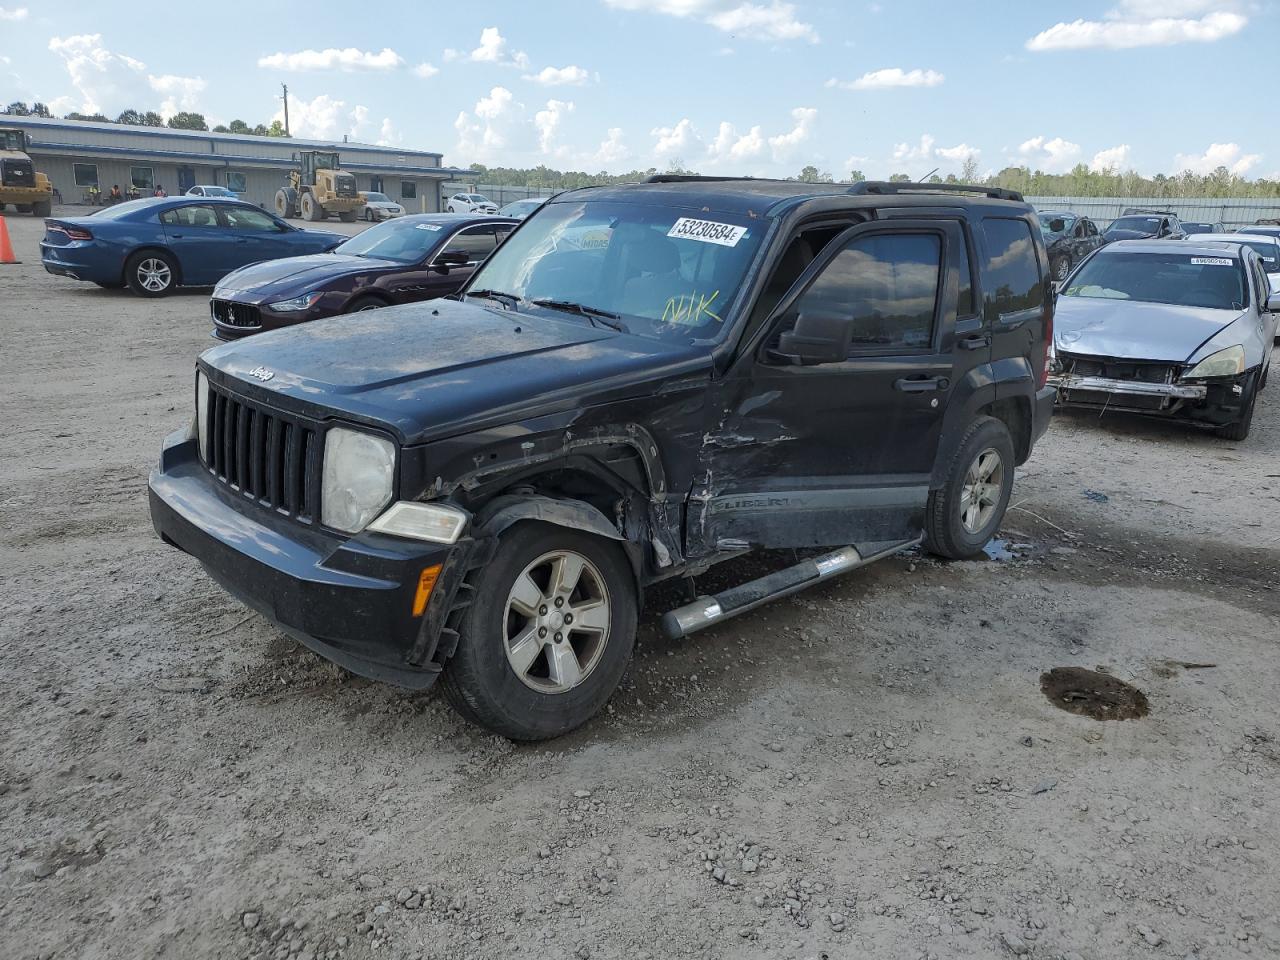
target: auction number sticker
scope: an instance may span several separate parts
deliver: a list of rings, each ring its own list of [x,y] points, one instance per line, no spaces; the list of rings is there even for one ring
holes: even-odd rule
[[[747,232],[747,227],[711,221],[688,218],[678,218],[666,236],[678,239],[688,239],[731,247],[735,247]]]
[[[442,224],[426,223],[421,223],[416,225],[415,229],[435,232],[442,230]]]
[[[1233,266],[1234,262],[1231,258],[1213,257],[1192,257],[1190,262],[1194,265],[1210,265]]]

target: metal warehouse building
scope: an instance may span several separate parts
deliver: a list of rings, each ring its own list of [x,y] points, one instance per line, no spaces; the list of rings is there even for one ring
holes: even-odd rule
[[[358,189],[383,192],[412,212],[439,211],[442,197],[456,191],[441,186],[455,178],[474,179],[471,171],[442,167],[440,153],[354,143],[278,138],[6,115],[0,118],[0,124],[25,130],[36,169],[47,174],[65,203],[87,202],[90,186],[97,186],[105,196],[115,184],[125,193],[132,186],[148,196],[160,185],[173,196],[196,184],[214,184],[228,187],[249,201],[271,209],[277,189],[283,185],[289,171],[295,167],[294,155],[302,149],[338,150],[343,168],[356,174]]]

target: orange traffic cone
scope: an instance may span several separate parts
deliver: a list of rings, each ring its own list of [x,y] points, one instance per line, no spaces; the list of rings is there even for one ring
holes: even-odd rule
[[[7,227],[7,223],[4,217],[0,215],[0,263],[9,264],[16,264],[21,262],[16,258]]]

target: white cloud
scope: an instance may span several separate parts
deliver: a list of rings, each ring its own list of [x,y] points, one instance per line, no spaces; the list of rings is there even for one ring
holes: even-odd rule
[[[480,63],[490,63],[527,69],[530,63],[527,56],[523,51],[508,52],[508,43],[497,27],[486,27],[482,29],[479,45],[469,53],[452,49],[446,49],[443,56],[447,60],[467,60]]]
[[[10,8],[0,7],[0,21],[18,22],[26,19],[29,14],[29,10],[24,7]]]
[[[657,138],[653,151],[659,158],[682,157],[689,152],[691,147],[700,147],[701,140],[689,119],[683,118],[673,127],[659,127],[650,131],[651,135]]]
[[[1095,154],[1089,165],[1090,169],[1096,172],[1115,171],[1123,171],[1128,169],[1130,161],[1130,147],[1127,143],[1101,150]]]
[[[1081,147],[1077,144],[1060,137],[1049,139],[1043,136],[1036,136],[1021,143],[1017,149],[1020,156],[1035,169],[1051,173],[1065,172],[1075,165],[1081,153]]]
[[[786,159],[798,145],[808,139],[817,116],[817,110],[813,108],[801,107],[792,110],[791,115],[795,125],[789,132],[770,137],[768,141],[773,153],[774,161],[781,161]]]
[[[582,85],[586,84],[590,78],[587,70],[575,65],[569,65],[562,68],[546,67],[536,74],[526,74],[523,79],[547,86]]]
[[[547,101],[545,108],[534,115],[534,125],[538,133],[539,150],[546,155],[567,155],[567,148],[557,148],[554,142],[565,115],[575,110],[574,103],[553,99]]]
[[[1243,14],[1224,8],[1232,5],[1228,0],[1123,0],[1119,7],[1107,13],[1102,21],[1079,19],[1069,22],[1060,22],[1029,39],[1025,48],[1034,51],[1099,48],[1120,49],[1149,46],[1164,46],[1192,42],[1213,42],[1240,32],[1249,21]]]
[[[854,90],[881,89],[900,87],[934,87],[943,83],[945,79],[943,74],[933,70],[923,69],[914,69],[906,71],[900,68],[888,68],[869,72],[852,81],[840,81],[834,78],[830,79],[826,82],[826,87]]]
[[[302,138],[337,141],[347,136],[354,140],[366,141],[371,123],[369,107],[357,104],[348,109],[345,101],[326,94],[321,94],[309,100],[291,96],[289,103],[290,128],[293,135]],[[272,119],[283,121],[283,108],[276,111]],[[388,117],[382,121],[384,133],[389,128],[391,121]]]
[[[765,151],[766,143],[760,125],[753,126],[747,133],[739,135],[732,123],[722,121],[716,138],[708,148],[708,156],[712,163],[727,161],[740,163],[759,156]]]
[[[729,34],[758,39],[781,41],[800,40],[816,44],[819,40],[818,34],[812,25],[797,18],[794,3],[771,0],[767,3],[744,2],[740,0],[605,0],[606,5],[623,10],[653,12],[681,18],[696,19]]]
[[[332,70],[337,69],[347,72],[362,70],[381,71],[397,69],[405,64],[403,58],[391,48],[384,48],[378,52],[361,50],[353,47],[340,49],[331,47],[323,50],[307,49],[291,53],[279,52],[260,58],[257,62],[259,67],[281,70],[290,72]]]
[[[946,160],[957,162],[964,162],[970,158],[977,159],[981,152],[980,149],[970,146],[966,143],[962,143],[953,147],[945,148],[938,148],[936,152],[938,156]]]
[[[472,112],[460,111],[454,124],[458,137],[457,151],[469,162],[473,160],[488,160],[508,146],[514,132],[520,122],[523,105],[515,101],[513,94],[506,87],[494,86],[488,95],[478,100]]]
[[[384,118],[382,121],[378,138],[376,142],[378,145],[387,146],[400,145],[403,141],[403,137],[395,127],[390,118]]]
[[[921,135],[918,144],[914,145],[904,142],[895,145],[891,158],[895,164],[911,167],[921,172],[927,172],[929,167],[942,165],[939,160],[954,164],[960,164],[971,158],[976,159],[981,155],[981,150],[964,143],[949,147],[939,147],[935,137],[927,133]]]
[[[148,76],[148,82],[152,90],[165,96],[157,110],[166,120],[178,112],[198,110],[199,105],[199,96],[205,89],[207,85],[205,80],[199,77],[187,77],[172,75]]]
[[[1224,167],[1232,174],[1242,176],[1261,161],[1261,154],[1245,154],[1240,146],[1235,143],[1218,144],[1214,143],[1201,155],[1176,154],[1174,158],[1174,170],[1178,173],[1189,170],[1202,175],[1212,173],[1219,167]]]
[[[62,95],[49,100],[50,109],[58,114],[73,111],[102,114],[113,117],[125,109],[155,109],[167,118],[180,111],[200,110],[199,96],[208,87],[205,79],[168,74],[156,75],[148,73],[144,62],[126,55],[112,52],[104,46],[100,33],[50,38],[48,49],[63,60],[76,96]]]
[[[413,73],[420,78],[427,79],[432,77],[440,72],[438,68],[428,62],[422,62],[413,68]]]
[[[602,141],[598,149],[590,158],[590,162],[605,167],[624,161],[630,157],[630,151],[623,142],[623,129],[615,127],[608,130],[606,139]]]

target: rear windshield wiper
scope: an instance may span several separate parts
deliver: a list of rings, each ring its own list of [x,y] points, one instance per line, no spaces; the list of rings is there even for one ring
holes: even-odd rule
[[[503,304],[504,308],[512,311],[521,300],[521,298],[513,294],[501,291],[483,289],[479,290],[467,291],[466,296],[471,297],[477,297],[495,300]]]
[[[530,302],[537,306],[576,314],[585,317],[594,324],[606,327],[621,333],[629,333],[628,328],[620,322],[620,315],[611,312],[570,301],[551,299],[536,299]]]

